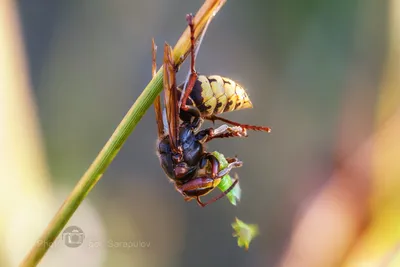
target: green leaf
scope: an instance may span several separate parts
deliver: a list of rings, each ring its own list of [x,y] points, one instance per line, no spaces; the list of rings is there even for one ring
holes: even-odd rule
[[[237,218],[236,217],[236,222],[232,223],[232,227],[234,230],[233,236],[238,238],[237,239],[239,248],[240,247],[244,247],[247,252],[248,249],[251,241],[258,235],[259,235],[259,230],[258,225],[254,224],[247,224]]]
[[[227,197],[231,204],[236,206],[237,202],[240,201],[241,193],[241,189],[239,183],[237,183],[235,187],[227,194]],[[229,189],[232,184],[233,184],[234,180],[228,173],[227,175],[223,176],[220,183],[219,183],[217,187],[223,192],[224,192]],[[228,163],[224,155],[216,151],[212,152],[212,154],[216,157],[220,164],[220,168],[219,169],[220,171],[227,167]],[[236,179],[238,178],[236,174]]]

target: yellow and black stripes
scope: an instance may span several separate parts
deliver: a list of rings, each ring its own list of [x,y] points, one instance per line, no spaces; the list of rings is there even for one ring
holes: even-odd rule
[[[216,75],[209,76],[199,75],[196,81],[186,105],[195,105],[205,117],[214,114],[214,115],[247,108],[252,108],[252,104],[246,92],[242,86],[230,79]],[[181,91],[182,86],[180,86],[179,91]]]

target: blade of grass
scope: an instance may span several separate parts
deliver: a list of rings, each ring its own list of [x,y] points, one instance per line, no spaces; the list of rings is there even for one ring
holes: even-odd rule
[[[161,67],[155,76],[149,83],[122,120],[108,141],[62,205],[40,237],[19,266],[36,266],[48,250],[49,246],[48,244],[52,244],[73,214],[90,191],[99,180],[118,152],[147,110],[152,105],[157,95],[163,90],[163,70]],[[208,20],[214,16],[227,0],[206,0],[194,18],[195,28],[195,36],[196,40],[201,34]],[[189,53],[190,43],[190,31],[187,27],[173,49],[173,57],[176,65],[179,66],[185,59]]]

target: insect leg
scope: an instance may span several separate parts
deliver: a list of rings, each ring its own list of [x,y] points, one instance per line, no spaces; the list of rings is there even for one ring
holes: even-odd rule
[[[271,132],[271,128],[263,126],[261,126],[242,124],[237,122],[231,121],[227,119],[213,115],[209,115],[211,116],[207,116],[204,118],[214,122],[215,120],[219,120],[232,125],[242,127],[242,128],[251,130],[260,131]]]
[[[204,159],[206,159],[210,162],[211,166],[211,178],[214,179],[222,176],[218,176],[218,173],[220,164],[218,160],[213,154],[209,153],[207,153],[204,157]]]
[[[219,195],[211,199],[206,202],[205,203],[200,200],[200,196],[196,197],[196,200],[198,204],[202,207],[204,207],[212,203],[213,203],[227,195],[230,191],[232,191],[234,187],[235,187],[238,182],[238,179],[235,179],[232,184],[229,188]]]
[[[156,119],[158,130],[158,137],[159,139],[163,137],[164,135],[164,127],[162,115],[161,106],[161,96],[159,95],[155,98],[154,107]],[[157,47],[155,44],[154,37],[152,40],[152,77],[154,78],[156,74],[157,70],[156,57]]]
[[[212,140],[212,139],[219,138],[239,137],[248,137],[246,129],[240,126],[229,127],[226,124],[219,127],[210,133],[208,137],[206,138],[205,142],[208,142]]]
[[[224,124],[217,128],[218,129],[209,128],[201,131],[196,134],[196,139],[204,143],[204,142],[208,142],[213,139],[218,138],[240,137],[247,137],[247,130],[244,128],[240,126],[229,127],[228,125]]]
[[[236,162],[239,161],[237,157],[235,156],[234,158],[230,157],[226,157],[225,159],[226,159],[228,163]]]
[[[202,32],[198,42],[197,43],[196,49],[194,53],[194,55],[195,59],[198,55],[200,47],[204,38],[205,34],[206,33],[210,23],[212,19],[215,15],[215,12],[208,20]],[[181,106],[182,102],[182,98],[184,94],[185,90],[186,87],[187,89],[187,85],[191,74],[191,70],[190,69],[186,77],[184,85],[182,89],[183,89],[183,93],[181,96],[179,103],[179,107]]]
[[[234,168],[238,168],[243,166],[243,162],[236,158],[229,158],[230,162],[227,167],[222,170],[217,174],[217,178],[221,178],[227,174]]]
[[[186,104],[188,98],[194,86],[197,79],[198,75],[195,69],[195,41],[194,30],[193,15],[189,13],[186,17],[190,29],[191,39],[191,48],[190,52],[191,56],[190,73],[189,81],[188,81],[184,94],[181,99],[181,104],[180,108],[184,110],[188,110],[188,106]]]

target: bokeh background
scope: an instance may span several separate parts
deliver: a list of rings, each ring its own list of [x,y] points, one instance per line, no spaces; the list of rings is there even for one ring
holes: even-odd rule
[[[400,1],[344,0],[331,1],[311,0],[227,1],[210,26],[199,54],[196,67],[200,73],[224,75],[238,81],[246,87],[255,109],[226,114],[228,118],[243,122],[270,126],[274,130],[269,134],[251,132],[249,138],[216,141],[209,144],[209,151],[217,150],[227,155],[238,155],[245,165],[236,171],[240,176],[243,193],[241,203],[235,208],[225,198],[202,210],[195,202],[185,203],[164,175],[155,154],[156,126],[153,109],[148,111],[102,178],[67,225],[79,226],[85,233],[85,242],[79,248],[68,248],[59,237],[39,266],[142,266],[146,267],[193,266],[319,266],[399,266],[400,218],[399,119],[400,89]],[[165,41],[174,45],[186,26],[185,14],[197,11],[203,1],[168,0],[126,1],[87,0],[83,1],[20,1],[2,0],[0,7],[0,266],[17,266],[114,130],[120,121],[151,78],[151,37],[161,48]],[[261,233],[246,252],[238,248],[230,225],[236,216],[249,223],[258,223]],[[183,80],[188,68],[186,63],[177,77]],[[158,57],[161,65],[162,54],[159,50]],[[125,242],[133,247],[123,247]]]

